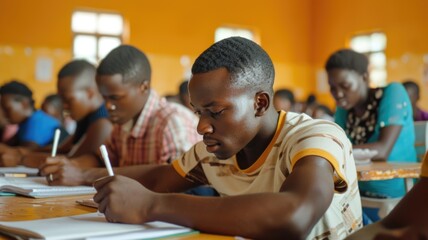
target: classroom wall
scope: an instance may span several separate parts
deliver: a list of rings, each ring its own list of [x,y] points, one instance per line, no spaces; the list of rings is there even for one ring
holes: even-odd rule
[[[346,47],[351,36],[357,33],[380,30],[386,33],[387,39],[386,55],[387,59],[388,82],[395,81],[401,81],[405,78],[413,78],[420,83],[422,90],[422,97],[420,105],[428,110],[428,79],[426,76],[424,81],[423,73],[428,61],[428,33],[426,11],[428,8],[428,1],[424,0],[409,0],[405,1],[395,0],[367,0],[351,1],[335,0],[321,1],[313,0],[311,6],[313,21],[311,25],[311,32],[313,32],[313,39],[317,40],[312,42],[312,53],[311,58],[313,63],[314,71],[319,72],[323,67],[326,60],[331,53],[340,48]],[[317,95],[324,101],[331,103],[333,102],[328,92],[321,92]]]
[[[214,2],[190,0],[174,1],[160,0],[156,1],[136,0],[67,0],[63,1],[47,0],[30,1],[26,0],[0,0],[0,84],[14,78],[18,78],[28,83],[34,90],[37,103],[47,94],[55,91],[55,75],[62,65],[70,60],[72,44],[71,15],[75,9],[90,9],[104,11],[113,11],[123,14],[129,30],[125,41],[140,48],[147,53],[152,64],[153,72],[152,86],[161,94],[175,93],[186,72],[190,66],[181,66],[180,57],[187,56],[192,63],[196,57],[214,41],[214,32],[217,27],[227,25],[249,27],[261,35],[261,44],[271,56],[276,68],[276,79],[275,88],[286,87],[293,87],[298,98],[303,98],[314,90],[310,46],[312,42],[311,33],[312,16],[310,12],[311,0],[274,0],[256,1],[235,0],[237,1],[219,0]],[[52,60],[52,78],[43,82],[36,80],[36,64],[43,64],[46,58]]]

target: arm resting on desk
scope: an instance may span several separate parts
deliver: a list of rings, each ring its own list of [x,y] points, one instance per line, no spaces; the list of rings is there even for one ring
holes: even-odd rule
[[[263,193],[226,197],[198,197],[181,194],[161,194],[152,192],[141,186],[138,182],[118,176],[101,179],[94,184],[98,191],[94,198],[100,205],[99,210],[105,213],[108,220],[113,222],[140,223],[156,220],[165,221],[194,228],[204,232],[226,235],[236,235],[253,238],[283,238],[287,236],[291,239],[302,239],[308,234],[330,205],[334,194],[333,169],[329,162],[321,158],[313,156],[308,156],[298,161],[293,170],[284,183],[279,193]],[[176,172],[174,176],[158,176],[158,178],[176,180],[179,176]]]
[[[353,146],[353,148],[359,148],[375,150],[379,153],[371,160],[378,161],[386,161],[402,129],[402,126],[396,125],[391,125],[393,126],[389,126],[382,128],[381,127],[380,134],[378,141],[372,143],[368,143],[356,145]]]

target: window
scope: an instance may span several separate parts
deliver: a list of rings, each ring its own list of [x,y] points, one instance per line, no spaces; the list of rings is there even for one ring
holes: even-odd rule
[[[369,59],[370,67],[369,65],[370,81],[370,87],[380,87],[385,86],[387,82],[386,61],[386,57],[385,52],[387,39],[385,34],[381,32],[374,32],[367,34],[363,34],[352,37],[350,44],[351,48],[356,51],[365,54]]]
[[[253,31],[252,31],[248,29],[238,28],[224,27],[220,27],[216,29],[215,34],[215,42],[217,42],[223,39],[228,38],[234,36],[239,36],[250,40],[255,41],[255,37]]]
[[[119,14],[83,11],[75,11],[72,16],[73,46],[73,54],[74,58],[82,58],[94,63],[95,63],[104,57],[114,48],[118,46],[122,43],[123,25],[123,17]]]

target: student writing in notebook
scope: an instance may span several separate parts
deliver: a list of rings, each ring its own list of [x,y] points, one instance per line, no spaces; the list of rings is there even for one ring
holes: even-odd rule
[[[204,138],[170,165],[144,166],[131,168],[134,180],[121,175],[123,169],[115,169],[115,176],[102,178],[94,183],[97,193],[93,199],[99,203],[99,211],[104,213],[110,222],[143,223],[147,221],[160,220],[191,227],[204,232],[252,238],[309,239],[342,239],[360,227],[362,220],[355,165],[351,151],[352,147],[343,131],[333,122],[312,119],[306,115],[275,110],[273,103],[274,66],[268,54],[256,43],[240,37],[233,37],[215,43],[198,57],[192,67],[193,75],[189,83],[189,91],[192,106],[200,118],[196,130]],[[223,197],[200,197],[176,193],[202,184],[211,184]]]
[[[98,152],[99,146],[104,143],[111,133],[113,127],[108,118],[108,113],[101,95],[98,90],[95,80],[96,67],[84,60],[73,60],[62,67],[58,74],[57,91],[62,100],[64,108],[77,123],[76,131],[59,146],[58,153],[63,154],[69,157],[76,157],[90,153],[94,154]],[[50,155],[51,148],[41,149],[36,152],[21,151],[17,153],[13,152],[2,156],[8,159],[18,159],[14,162],[30,167],[38,167],[42,166]],[[53,164],[57,160],[51,159],[48,164]]]
[[[20,147],[31,150],[38,149],[52,144],[54,133],[54,131],[58,128],[62,129],[61,124],[58,120],[40,110],[37,110],[34,105],[33,93],[29,87],[19,81],[13,80],[2,85],[0,89],[1,101],[1,106],[5,116],[10,123],[19,125],[18,132],[4,144],[0,144],[0,149],[1,157],[0,166],[9,166],[15,162],[4,158],[4,154],[12,152],[13,153],[21,151]],[[63,128],[62,141],[67,135],[66,131]]]
[[[128,171],[132,171],[137,165],[152,164],[150,165],[166,164],[175,159],[191,147],[195,143],[201,139],[195,129],[197,122],[197,117],[190,110],[179,104],[170,103],[160,96],[150,87],[151,69],[149,61],[145,54],[133,46],[123,45],[112,50],[101,62],[97,69],[97,74],[96,78],[99,90],[104,98],[110,119],[115,125],[106,145],[113,166],[124,168],[122,174],[126,175]],[[67,158],[63,157],[49,158],[41,170],[42,175],[53,176],[50,185],[92,185],[93,181],[104,175],[104,168],[96,168],[102,160],[100,154],[87,154],[74,158]]]

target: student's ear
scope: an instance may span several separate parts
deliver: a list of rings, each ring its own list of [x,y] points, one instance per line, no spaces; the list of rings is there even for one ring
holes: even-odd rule
[[[88,98],[88,99],[92,99],[96,93],[94,89],[93,88],[90,88],[86,89],[87,94]]]
[[[266,92],[260,92],[256,94],[255,99],[255,116],[262,116],[266,112],[270,105],[270,101],[271,101],[269,94]]]
[[[365,83],[369,84],[369,73],[367,72],[362,75],[362,76]]]
[[[29,99],[25,98],[21,98],[20,100],[19,98],[20,105],[21,103],[22,109],[26,110],[24,109],[27,109],[32,108],[31,103],[31,101]]]
[[[144,81],[139,87],[141,93],[143,93],[149,90],[149,83],[148,81]]]

